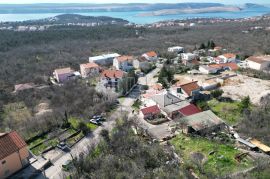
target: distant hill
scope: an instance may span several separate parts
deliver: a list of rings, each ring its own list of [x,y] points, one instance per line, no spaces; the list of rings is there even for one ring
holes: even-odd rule
[[[48,21],[52,22],[65,24],[66,23],[112,23],[110,22],[117,23],[124,23],[122,24],[128,23],[128,21],[118,18],[107,17],[103,16],[96,16],[98,17],[90,16],[86,16],[75,14],[62,14],[64,15],[59,15],[55,17],[43,19],[42,21]]]
[[[134,4],[30,4],[22,5],[4,4],[0,4],[0,13],[5,14],[28,13],[75,13],[98,12],[115,12],[120,11],[118,12],[133,11],[156,11],[166,9],[188,9],[186,8],[196,9],[214,7],[222,7],[225,5],[218,3],[179,3],[175,4],[161,3],[154,4],[140,3]]]
[[[238,7],[232,6],[214,6],[216,7],[211,7],[195,8],[191,8],[173,9],[167,9],[150,12],[139,14],[139,16],[156,16],[169,15],[186,14],[195,14],[204,13],[221,12],[235,12],[240,11],[242,10]]]
[[[250,3],[246,3],[244,6],[244,8],[268,8],[266,6],[258,4]]]
[[[13,26],[28,25],[57,25],[80,24],[88,24],[93,23],[103,25],[115,24],[119,25],[123,25],[129,23],[128,21],[118,18],[109,17],[101,16],[93,17],[95,16],[86,16],[75,14],[62,14],[64,15],[60,15],[53,17],[43,19],[35,20],[31,20],[19,22],[7,22],[8,24]]]

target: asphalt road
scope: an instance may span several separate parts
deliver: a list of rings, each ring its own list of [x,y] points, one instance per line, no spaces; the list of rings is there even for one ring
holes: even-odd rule
[[[135,87],[133,91],[125,99],[117,109],[111,116],[111,118],[107,121],[103,123],[103,125],[98,128],[90,135],[84,138],[74,146],[72,147],[70,152],[66,153],[53,163],[53,165],[47,169],[41,174],[36,178],[39,179],[43,179],[47,178],[54,179],[59,179],[64,178],[64,173],[62,170],[62,164],[66,162],[67,160],[71,160],[73,155],[73,157],[77,157],[82,153],[88,154],[88,149],[90,146],[94,146],[98,144],[101,138],[99,134],[103,129],[112,130],[115,125],[115,123],[116,119],[122,115],[124,111],[129,112],[127,113],[131,114],[132,109],[131,107],[134,102],[139,96],[140,92],[138,87]]]

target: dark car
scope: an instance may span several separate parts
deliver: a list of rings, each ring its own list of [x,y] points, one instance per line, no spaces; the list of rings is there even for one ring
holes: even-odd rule
[[[70,150],[66,143],[64,142],[60,142],[57,146],[58,148],[64,151],[69,151]]]

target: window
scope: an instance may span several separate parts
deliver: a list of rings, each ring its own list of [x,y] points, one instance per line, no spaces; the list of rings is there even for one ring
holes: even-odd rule
[[[177,88],[177,93],[181,93],[182,95],[182,89],[181,88]]]
[[[3,160],[1,163],[4,165],[6,162],[6,160]]]

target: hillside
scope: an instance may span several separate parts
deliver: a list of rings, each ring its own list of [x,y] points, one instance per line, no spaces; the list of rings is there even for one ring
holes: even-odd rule
[[[140,11],[155,11],[165,9],[184,9],[188,8],[195,9],[201,8],[218,7],[223,7],[223,4],[215,3],[186,3],[170,4],[162,3],[152,4],[143,3],[139,4],[40,4],[18,5],[10,5],[0,4],[0,14],[33,13],[75,13],[98,12],[108,12],[106,11],[115,12]]]
[[[205,13],[220,12],[236,12],[241,11],[241,9],[237,7],[231,6],[219,6],[215,7],[211,7],[199,8],[194,8],[176,9],[166,9],[152,12],[148,13],[143,13],[138,16],[156,16],[167,15],[171,15],[184,14],[182,13],[189,14]]]
[[[19,22],[10,22],[2,23],[0,26],[1,27],[6,25],[15,27],[25,25],[23,26],[36,25],[47,25],[51,26],[52,25],[60,25],[79,24],[91,24],[93,23],[101,25],[110,25],[114,24],[121,25],[129,23],[128,21],[118,18],[109,17],[101,16],[96,16],[98,17],[92,16],[86,16],[75,14],[63,14],[54,17],[36,20],[31,20]]]

